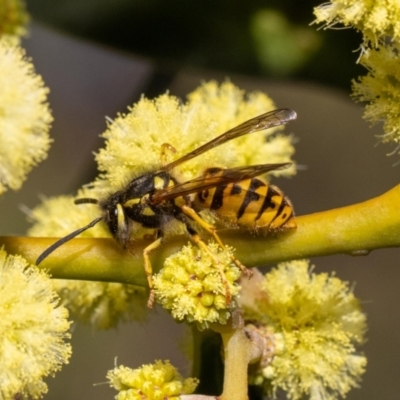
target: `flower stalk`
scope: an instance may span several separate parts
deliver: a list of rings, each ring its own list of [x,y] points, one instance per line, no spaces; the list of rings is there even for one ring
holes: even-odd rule
[[[224,356],[225,370],[224,377],[223,392],[219,398],[221,400],[245,400],[248,398],[247,393],[248,389],[247,372],[252,351],[251,350],[251,341],[246,336],[243,327],[241,327],[231,332],[223,333],[221,334],[224,346]]]
[[[244,319],[241,311],[238,308],[232,312],[232,317],[228,324],[225,325],[215,324],[212,329],[220,334],[222,339],[224,352],[224,372],[223,389],[222,394],[217,398],[220,400],[248,400],[248,364],[256,358],[260,357],[261,353],[256,350],[252,341],[245,332],[244,327]]]

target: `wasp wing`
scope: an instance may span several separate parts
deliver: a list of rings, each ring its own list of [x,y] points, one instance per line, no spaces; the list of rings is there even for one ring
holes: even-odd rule
[[[207,189],[234,182],[237,182],[252,178],[274,170],[284,169],[289,167],[292,163],[278,163],[276,164],[262,164],[258,165],[237,167],[226,169],[222,169],[215,175],[206,175],[181,183],[175,185],[158,191],[152,196],[151,200],[152,204],[158,204],[164,201],[187,195]]]
[[[260,115],[249,120],[229,130],[221,135],[190,152],[169,164],[165,165],[162,169],[167,171],[172,169],[178,165],[198,156],[199,155],[215,147],[223,144],[231,140],[247,134],[277,126],[283,125],[297,118],[297,115],[295,111],[288,109],[278,109]]]

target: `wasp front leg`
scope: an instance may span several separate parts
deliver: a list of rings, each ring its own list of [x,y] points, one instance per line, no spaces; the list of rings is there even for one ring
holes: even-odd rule
[[[149,298],[147,304],[148,307],[151,308],[153,307],[155,296],[153,285],[152,274],[153,273],[150,259],[149,254],[152,251],[159,247],[162,242],[162,237],[160,237],[146,247],[143,251],[144,267],[149,287]]]
[[[216,232],[216,228],[211,224],[210,224],[205,221],[198,215],[194,209],[187,205],[181,207],[184,214],[188,216],[196,222],[203,228],[212,235],[221,248],[225,250],[225,246]],[[253,275],[252,271],[245,267],[237,258],[232,255],[231,258],[234,263],[241,269],[243,273],[249,277]]]

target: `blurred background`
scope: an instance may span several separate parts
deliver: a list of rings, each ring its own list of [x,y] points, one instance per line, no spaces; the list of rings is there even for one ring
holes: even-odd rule
[[[55,120],[51,132],[54,142],[47,160],[35,168],[19,193],[7,192],[0,200],[0,234],[23,235],[29,225],[20,206],[32,208],[44,197],[74,193],[83,184],[92,181],[97,172],[93,154],[103,144],[99,136],[106,129],[105,116],[113,118],[144,95],[151,98],[167,91],[183,98],[204,80],[215,79],[222,81],[227,78],[243,89],[265,91],[276,103],[277,107],[287,107],[298,111],[298,120],[285,129],[297,138],[295,161],[302,167],[294,178],[273,181],[291,198],[298,216],[359,202],[383,193],[399,182],[399,155],[387,156],[395,146],[378,144],[381,126],[370,128],[362,119],[362,108],[349,99],[351,80],[366,72],[356,63],[361,36],[353,30],[322,30],[310,24],[314,18],[311,10],[320,3],[313,1],[204,0],[200,2],[148,0],[38,0],[27,4],[32,18],[28,37],[22,43],[51,91],[49,99]],[[170,359],[184,375],[190,374],[189,365],[180,351],[186,336],[185,326],[176,324],[160,309],[151,313],[148,324],[127,324],[109,332],[97,332],[87,327],[75,325],[72,341],[74,352],[70,363],[53,379],[48,379],[50,390],[44,399],[65,400],[86,398],[111,399],[115,393],[105,385],[92,385],[105,381],[106,371],[113,368],[115,356],[118,363],[134,367],[160,359]],[[385,398],[397,400],[400,387],[400,346],[398,314],[400,270],[398,248],[374,251],[368,257],[332,256],[312,260],[318,271],[335,271],[338,277],[355,283],[355,293],[361,299],[369,321],[368,341],[364,347],[369,363],[360,389],[352,390],[346,398],[353,400]]]

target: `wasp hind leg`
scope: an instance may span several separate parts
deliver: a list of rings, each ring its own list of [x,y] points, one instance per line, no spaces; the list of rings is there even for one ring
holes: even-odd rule
[[[211,234],[222,249],[225,249],[225,246],[216,232],[216,228],[212,225],[203,220],[196,212],[196,211],[189,206],[185,205],[181,207],[184,214],[188,216],[196,222],[209,233]],[[240,268],[242,272],[250,278],[254,274],[251,270],[245,267],[237,258],[232,255],[231,258],[234,263]]]
[[[186,228],[192,239],[198,247],[207,252],[211,258],[214,264],[218,269],[222,282],[225,288],[226,304],[229,305],[232,299],[231,292],[229,287],[229,283],[225,275],[223,266],[221,264],[220,260],[211,251],[205,242],[201,239],[199,235],[193,228],[186,224]]]

